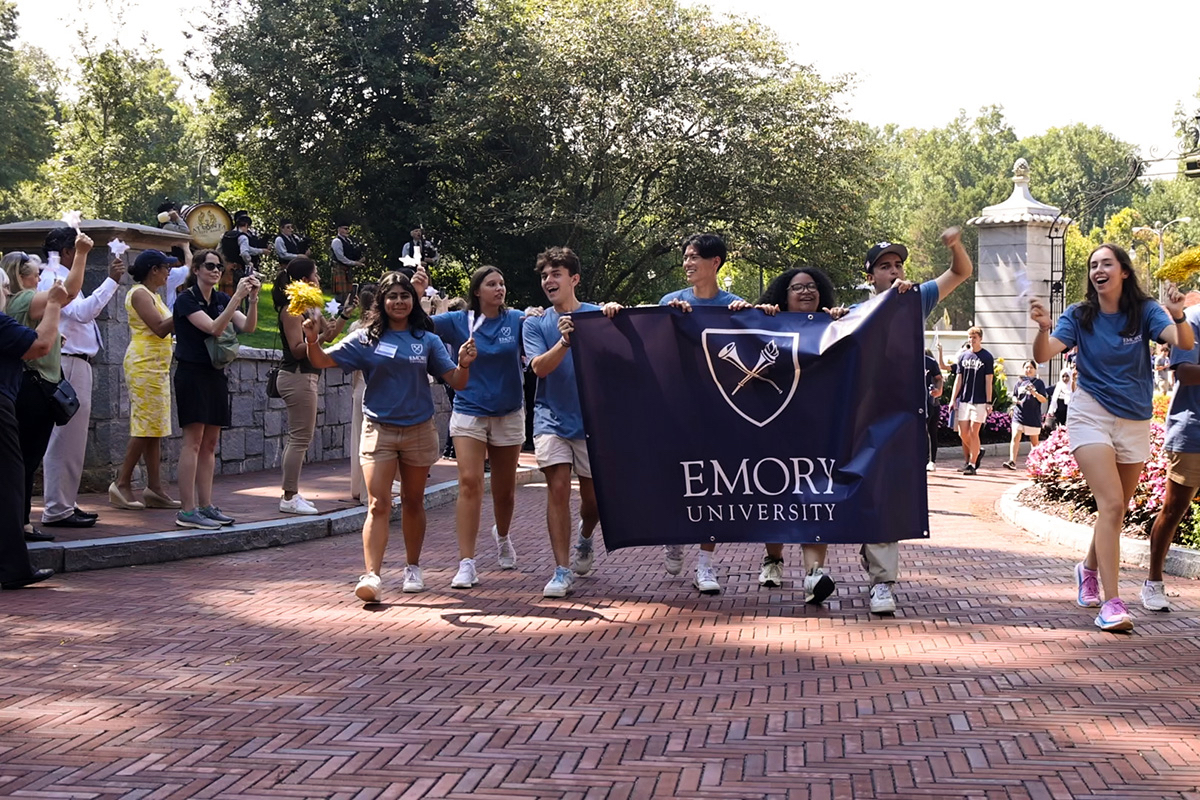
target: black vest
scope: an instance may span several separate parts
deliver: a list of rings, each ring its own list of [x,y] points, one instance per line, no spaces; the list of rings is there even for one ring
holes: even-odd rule
[[[283,241],[285,251],[290,254],[303,255],[305,251],[303,238],[297,235],[288,236],[280,234],[279,238]],[[290,259],[286,260],[276,255],[277,260],[282,264],[286,264],[290,263]]]
[[[220,251],[225,261],[237,264],[243,264],[238,241],[241,234],[237,229],[233,229],[224,233],[221,238],[220,243]]]
[[[343,247],[343,254],[345,258],[351,261],[359,261],[362,257],[362,248],[360,244],[346,236],[338,236],[337,238],[341,240]]]

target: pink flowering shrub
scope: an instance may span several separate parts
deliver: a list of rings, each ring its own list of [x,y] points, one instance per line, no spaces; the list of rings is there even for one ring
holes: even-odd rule
[[[1027,463],[1028,475],[1046,491],[1051,498],[1071,502],[1080,507],[1095,511],[1095,503],[1069,447],[1067,428],[1061,426],[1029,453]],[[1148,527],[1161,508],[1166,487],[1166,452],[1164,446],[1164,426],[1157,422],[1150,422],[1151,455],[1145,466],[1129,508],[1126,524]],[[1191,527],[1190,512],[1181,526],[1181,531]]]
[[[1009,413],[992,410],[980,431],[981,442],[986,444],[1009,441],[1011,437],[1011,417]],[[939,444],[947,446],[962,443],[956,431],[949,427],[950,408],[947,404],[939,407],[940,415]]]

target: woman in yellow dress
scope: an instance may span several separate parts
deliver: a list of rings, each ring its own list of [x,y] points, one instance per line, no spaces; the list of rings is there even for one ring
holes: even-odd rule
[[[174,259],[157,250],[145,250],[138,256],[129,272],[135,284],[125,297],[125,305],[131,336],[123,363],[130,404],[130,438],[118,478],[108,489],[110,504],[119,508],[137,510],[145,508],[179,508],[181,504],[167,495],[161,479],[161,438],[171,435],[171,391],[170,368],[173,351],[172,336],[175,320],[158,292],[166,283]],[[144,457],[147,481],[142,500],[136,500],[132,491],[133,470]]]

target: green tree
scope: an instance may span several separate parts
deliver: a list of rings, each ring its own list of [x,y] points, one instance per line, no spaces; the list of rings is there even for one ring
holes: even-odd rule
[[[443,80],[429,131],[440,210],[465,261],[492,260],[521,266],[515,277],[519,295],[540,296],[531,269],[534,253],[549,245],[571,245],[584,261],[584,296],[630,302],[657,299],[664,289],[680,286],[678,241],[690,231],[707,230],[723,233],[730,243],[740,292],[757,294],[757,271],[772,272],[801,260],[825,267],[841,285],[852,280],[851,267],[865,238],[861,223],[870,192],[866,172],[871,160],[863,129],[845,118],[836,100],[842,87],[791,61],[775,34],[755,22],[719,20],[708,11],[667,0],[512,0],[487,4],[438,57]]]
[[[60,208],[79,208],[87,216],[149,223],[155,207],[164,195],[183,196],[189,187],[197,146],[191,131],[191,108],[177,96],[178,82],[158,56],[145,56],[121,48],[111,47],[96,54],[89,53],[80,58],[79,98],[67,105],[47,177],[53,202]]]
[[[17,12],[14,4],[8,0],[0,0],[0,106],[3,110],[5,123],[0,129],[0,215],[9,216],[19,183],[35,178],[39,166],[52,153],[53,141],[51,130],[52,110],[46,95],[38,85],[32,64],[36,59],[27,60],[14,46],[17,35]]]

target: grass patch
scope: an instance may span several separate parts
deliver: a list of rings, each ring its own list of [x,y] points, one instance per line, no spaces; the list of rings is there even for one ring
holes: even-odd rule
[[[281,345],[281,339],[278,329],[278,315],[275,310],[271,294],[273,283],[263,282],[259,295],[258,304],[258,318],[255,332],[248,334],[239,334],[239,341],[242,346],[266,349],[279,349]],[[326,301],[333,299],[333,293],[323,292],[323,296]]]

